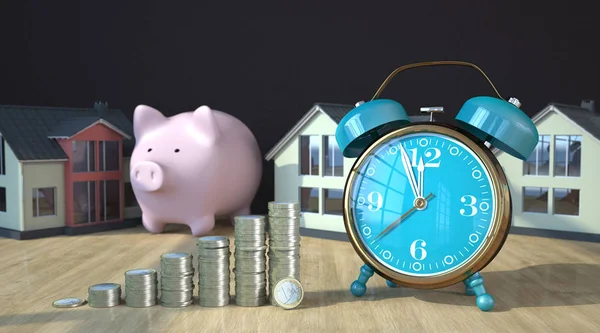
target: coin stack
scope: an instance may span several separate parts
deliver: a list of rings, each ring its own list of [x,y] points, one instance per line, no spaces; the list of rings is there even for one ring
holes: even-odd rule
[[[126,290],[125,302],[127,306],[138,308],[156,305],[157,299],[158,282],[156,269],[133,269],[125,272],[125,292]]]
[[[93,285],[88,288],[88,303],[90,307],[99,308],[105,308],[112,307],[116,306],[120,304],[121,296],[121,285],[114,283],[105,283]]]
[[[193,282],[194,270],[192,260],[193,256],[188,253],[166,253],[161,256],[161,296],[160,301],[162,306],[167,307],[185,307],[193,304],[193,292],[194,286]]]
[[[268,253],[269,261],[269,295],[273,296],[273,289],[278,282],[285,278],[292,278],[300,280],[300,209],[298,202],[268,202],[269,218],[269,249]]]
[[[234,270],[235,278],[236,305],[249,307],[252,306],[260,306],[266,304],[266,237],[265,226],[266,222],[264,216],[248,215],[250,216],[239,216],[235,217],[235,266]]]
[[[229,238],[224,236],[205,236],[197,239],[198,259],[198,289],[199,305],[207,307],[217,307],[229,305],[230,300],[230,259],[231,253],[229,248],[230,244]]]

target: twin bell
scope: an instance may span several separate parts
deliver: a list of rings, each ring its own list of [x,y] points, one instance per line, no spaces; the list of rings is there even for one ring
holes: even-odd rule
[[[516,98],[511,98],[507,101],[499,98],[484,96],[477,96],[466,101],[455,118],[461,128],[470,133],[483,142],[487,142],[491,145],[521,160],[526,160],[534,150],[538,142],[538,132],[532,120],[519,108],[521,104]],[[400,127],[409,126],[411,122],[403,106],[398,102],[388,99],[375,99],[365,103],[360,102],[341,120],[336,130],[336,140],[344,156],[350,158],[356,158],[368,147],[384,135]]]

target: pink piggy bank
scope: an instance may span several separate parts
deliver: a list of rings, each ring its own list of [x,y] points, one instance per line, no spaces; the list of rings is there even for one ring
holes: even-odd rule
[[[241,121],[231,115],[202,106],[193,112],[187,112],[166,118],[159,110],[141,104],[134,110],[133,123],[136,144],[130,160],[130,175],[132,187],[141,208],[143,224],[147,230],[153,233],[161,233],[167,223],[185,224],[189,226],[194,236],[206,235],[214,228],[215,216],[233,216],[250,214],[250,205],[257,191],[262,176],[262,160],[260,151],[254,135]]]

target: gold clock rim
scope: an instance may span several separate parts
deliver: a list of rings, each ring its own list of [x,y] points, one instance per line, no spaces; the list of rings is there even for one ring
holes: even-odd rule
[[[355,161],[350,171],[344,187],[343,204],[344,209],[343,214],[345,228],[351,244],[359,257],[377,273],[384,278],[401,286],[419,289],[436,289],[445,287],[455,284],[464,280],[469,276],[483,269],[491,262],[501,249],[509,232],[512,216],[511,197],[506,176],[501,166],[491,151],[478,139],[456,127],[438,123],[434,124],[428,123],[424,124],[415,124],[395,130],[381,137],[368,147]],[[496,200],[494,213],[493,228],[485,240],[481,250],[461,267],[445,274],[426,277],[411,276],[395,272],[382,264],[371,255],[365,245],[361,240],[353,217],[350,199],[350,188],[357,175],[357,171],[371,153],[383,143],[391,139],[417,133],[434,133],[448,136],[462,143],[480,158],[489,175]]]

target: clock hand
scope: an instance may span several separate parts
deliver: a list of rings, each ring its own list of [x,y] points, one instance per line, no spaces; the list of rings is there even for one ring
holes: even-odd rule
[[[396,220],[380,233],[378,234],[372,242],[373,243],[381,238],[398,226],[401,223],[418,208],[413,206],[413,207],[404,214],[399,218]],[[434,197],[434,193],[431,193],[426,197],[423,199],[427,201]]]
[[[418,185],[419,197],[423,198],[424,188],[424,165],[422,157],[421,157],[418,164],[417,168],[418,172]]]
[[[407,154],[402,145],[401,143],[399,146],[401,151],[402,163],[407,177],[412,190],[415,197],[416,199],[418,196],[417,184],[416,182],[414,172],[411,165],[410,159]]]

